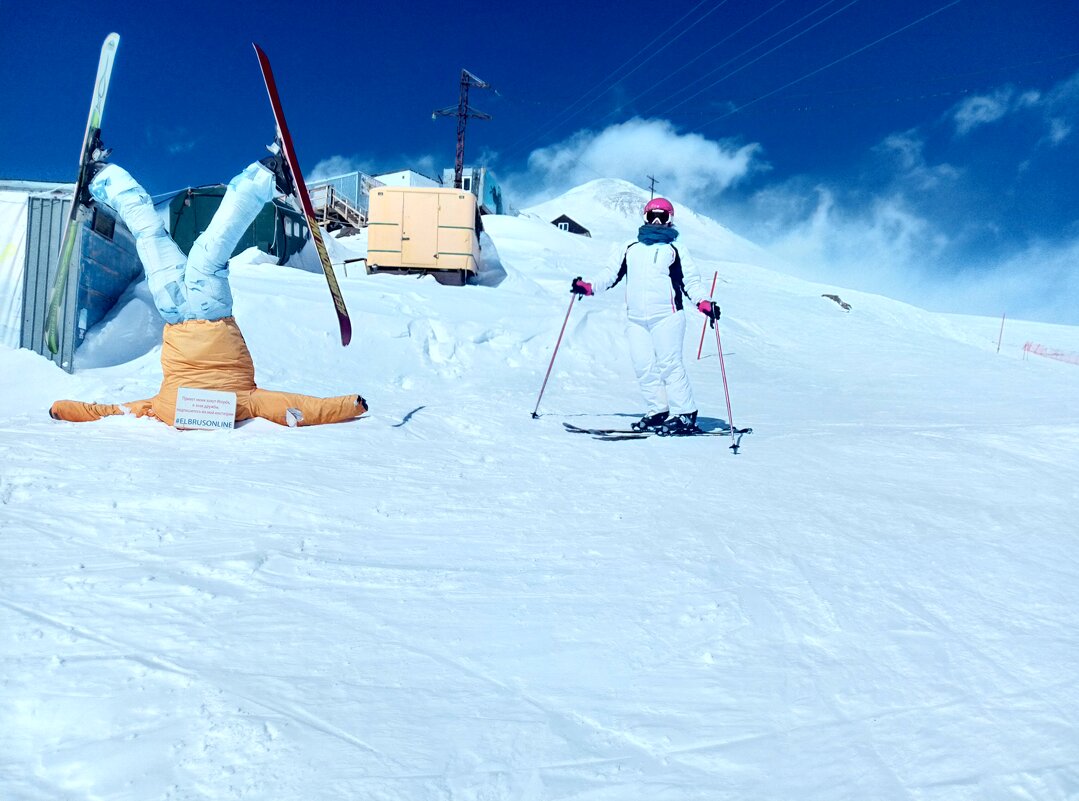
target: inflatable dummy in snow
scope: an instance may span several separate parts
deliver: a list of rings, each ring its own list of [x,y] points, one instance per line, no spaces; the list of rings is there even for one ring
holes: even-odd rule
[[[93,199],[114,208],[135,237],[137,249],[157,308],[165,320],[161,358],[163,378],[159,392],[152,398],[117,404],[99,404],[68,400],[55,401],[49,412],[54,419],[82,422],[125,413],[155,418],[170,425],[174,424],[177,389],[183,387],[236,393],[236,421],[259,417],[284,425],[309,425],[339,422],[365,414],[367,403],[357,394],[326,398],[261,389],[256,385],[252,358],[232,313],[232,297],[228,279],[228,260],[236,244],[287,174],[275,179],[275,172],[282,173],[283,163],[273,156],[248,167],[231,181],[216,215],[185,257],[166,231],[148,196],[127,172],[115,165],[104,165],[89,185]]]

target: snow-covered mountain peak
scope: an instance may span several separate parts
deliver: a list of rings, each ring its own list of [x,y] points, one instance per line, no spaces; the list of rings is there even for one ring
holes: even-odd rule
[[[563,197],[575,196],[583,200],[587,199],[604,208],[618,214],[635,223],[640,220],[644,204],[650,199],[649,193],[640,187],[622,179],[597,179],[579,186],[569,191]]]
[[[573,188],[556,197],[527,209],[525,212],[550,222],[563,215],[567,215],[590,231],[591,235],[596,238],[622,240],[632,235],[640,223],[643,206],[650,197],[647,191],[627,181],[616,179],[597,179]]]
[[[549,222],[565,214],[587,229],[594,239],[622,242],[634,238],[642,220],[643,207],[652,196],[648,191],[626,180],[605,178],[593,180],[573,188],[554,198],[526,209],[526,213]],[[774,265],[777,261],[757,245],[739,236],[711,217],[697,212],[677,198],[672,198],[675,208],[675,223],[683,237],[681,241],[712,258]]]

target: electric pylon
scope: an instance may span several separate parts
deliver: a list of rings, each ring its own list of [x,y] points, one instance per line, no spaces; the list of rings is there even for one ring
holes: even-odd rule
[[[464,161],[465,134],[467,119],[472,118],[486,120],[491,120],[491,116],[470,107],[468,97],[470,87],[485,89],[491,88],[490,84],[477,77],[466,70],[462,68],[460,83],[460,97],[457,105],[435,110],[432,114],[432,119],[442,116],[455,116],[457,120],[457,136],[455,166],[454,187],[460,189],[462,185],[462,178]]]

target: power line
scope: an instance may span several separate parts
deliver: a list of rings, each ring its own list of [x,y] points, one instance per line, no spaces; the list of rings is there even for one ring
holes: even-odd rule
[[[798,83],[822,72],[889,39],[962,2],[962,0],[952,0],[944,5],[912,22],[905,25],[845,55],[826,64],[742,105],[737,107],[718,117],[693,129],[695,131],[719,121],[780,92]]]
[[[728,2],[728,0],[722,0],[718,4],[699,18],[693,23],[685,28],[678,34],[661,47],[639,62],[636,67],[623,75],[619,80],[623,81],[639,70],[647,63],[673,44],[695,26]],[[584,108],[591,106],[602,93],[586,104]]]
[[[776,100],[802,102],[795,108],[785,109],[773,107],[766,113],[783,113],[789,111],[805,112],[821,109],[873,107],[913,100],[969,94],[981,91],[989,91],[986,87],[964,86],[953,88],[942,88],[918,92],[916,87],[927,87],[955,79],[963,79],[1017,70],[1028,67],[1050,64],[1079,57],[1079,50],[1050,57],[1019,62],[983,69],[936,75],[921,80],[883,83],[785,95]],[[872,100],[839,100],[844,96],[866,97],[878,94],[884,90],[904,92]],[[833,98],[810,106],[809,101],[821,98]],[[698,116],[705,116],[707,112],[700,112]]]
[[[656,86],[672,79],[677,75],[687,69],[694,63],[721,45],[748,28],[786,2],[788,0],[780,0],[771,7],[718,41],[710,47],[700,52],[695,57],[672,72],[665,73],[657,83],[624,103],[617,109],[613,110],[600,120],[604,120],[621,112],[625,106],[630,106],[642,97],[655,90]],[[684,90],[684,87],[676,92],[675,95]],[[828,0],[829,3],[836,0]]]
[[[769,115],[802,114],[844,109],[876,108],[939,98],[964,96],[992,90],[990,86],[966,85],[949,88],[930,89],[932,85],[955,79],[976,77],[1079,58],[1079,50],[1046,58],[1013,63],[991,68],[936,75],[923,80],[882,83],[786,95],[774,99],[790,105],[774,105],[745,110],[744,114]],[[710,117],[714,111],[697,110],[684,112],[679,116],[698,118]],[[892,94],[879,96],[885,89]],[[918,91],[923,85],[928,89]]]
[[[877,45],[945,11],[963,1],[952,0],[933,11],[880,37],[873,41],[856,49],[773,90],[737,107],[722,115],[692,129],[696,131],[752,106]],[[852,0],[847,4],[738,69],[744,69],[769,54],[779,49],[795,39],[799,38],[858,2],[860,0]],[[756,45],[743,52],[738,58],[750,52],[794,26],[820,12],[837,0],[828,0],[795,22],[770,35]],[[569,161],[600,177],[606,177],[577,157],[570,157]],[[1049,59],[1027,62],[1031,64],[1056,61],[1075,56],[1079,53],[1069,53]],[[935,80],[994,71],[986,70],[972,73],[959,73],[953,76],[939,76]],[[713,74],[718,70],[713,70],[702,77]],[[679,102],[680,106],[692,98]],[[720,81],[716,81],[702,92]],[[701,93],[697,91],[693,98]],[[1022,64],[1014,66],[1026,66]]]
[[[684,105],[715,86],[803,36],[859,2],[861,0],[850,0],[845,5],[830,14],[760,55],[724,75],[720,78],[680,101],[672,107],[668,108],[664,113],[668,114]],[[796,25],[819,11],[830,4],[833,0],[829,1],[780,31],[776,35]],[[704,79],[761,45],[757,45],[701,77]],[[648,113],[659,104],[655,104],[645,113]]]
[[[693,86],[702,82],[731,64],[746,56],[787,31],[819,13],[838,0],[826,0],[823,3],[797,19],[774,32],[752,46],[745,49],[740,53],[694,79],[674,93],[671,99],[690,90]],[[775,49],[779,49],[792,40],[788,40]]]
[[[585,107],[585,109],[613,85],[612,79],[627,66],[637,60],[640,56],[703,6],[709,0],[700,0],[693,8],[669,26],[574,102],[562,110],[549,125],[538,132],[531,133],[513,143],[507,150],[508,154],[516,152],[519,145],[538,140],[580,112],[574,109],[597,90],[601,90]],[[676,36],[642,61],[632,70],[620,79],[623,80],[661,52],[716,10],[726,4],[729,0],[721,0],[718,4],[686,27]]]

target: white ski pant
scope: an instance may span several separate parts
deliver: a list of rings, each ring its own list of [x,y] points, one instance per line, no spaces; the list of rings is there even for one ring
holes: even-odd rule
[[[631,358],[645,403],[649,414],[669,410],[673,416],[697,410],[683,360],[683,346],[686,323],[684,312],[679,311],[646,320],[629,319],[627,323],[627,336]]]
[[[275,175],[261,164],[253,163],[231,181],[219,207],[206,230],[196,239],[189,256],[185,256],[169,235],[149,196],[130,174],[116,165],[108,165],[96,175],[89,188],[94,198],[114,209],[133,235],[155,304],[165,321],[173,324],[193,319],[215,320],[232,315],[232,296],[228,280],[228,261],[236,245],[266,203],[273,199],[275,188]]]

